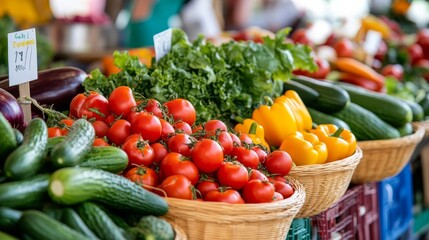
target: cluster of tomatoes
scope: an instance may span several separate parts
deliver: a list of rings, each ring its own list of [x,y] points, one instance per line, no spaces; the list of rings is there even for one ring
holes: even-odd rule
[[[70,105],[70,112],[71,118],[85,118],[91,120],[97,136],[94,146],[112,145],[120,147],[128,154],[129,164],[123,175],[127,178],[141,185],[148,190],[164,196],[193,200],[214,201],[233,203],[256,203],[276,201],[290,197],[294,191],[285,178],[292,166],[292,160],[286,152],[277,150],[272,152],[259,145],[254,145],[250,137],[246,134],[237,134],[228,131],[226,124],[219,120],[212,120],[196,126],[196,113],[192,104],[184,99],[176,99],[160,104],[155,98],[137,102],[130,87],[122,86],[115,89],[107,99],[103,96],[95,92],[75,96]]]

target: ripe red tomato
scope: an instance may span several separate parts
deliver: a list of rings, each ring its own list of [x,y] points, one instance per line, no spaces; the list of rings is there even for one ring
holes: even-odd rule
[[[250,144],[254,143],[253,142],[249,135],[245,133],[240,133],[239,138],[242,143]]]
[[[192,128],[189,124],[183,121],[176,121],[173,125],[174,129],[178,132],[182,132],[186,134],[191,135],[193,133]]]
[[[217,177],[220,184],[225,186],[230,187],[236,190],[239,190],[243,188],[249,180],[249,175],[247,169],[241,164],[237,162],[224,162],[219,168],[217,172]]]
[[[294,190],[291,185],[285,182],[277,181],[275,181],[273,185],[274,185],[276,193],[277,192],[278,192],[282,195],[284,199],[288,198],[293,195],[294,191]]]
[[[334,46],[335,52],[336,50],[337,57],[352,57],[353,53],[354,46],[352,41],[351,40],[346,38],[342,38],[335,43]]]
[[[262,181],[257,179],[252,179],[254,180],[251,180],[246,184],[242,190],[242,194],[243,198],[246,203],[261,203],[270,202],[272,201],[274,197],[275,189],[274,187],[271,183]]]
[[[204,124],[204,128],[203,128],[209,136],[211,136],[215,135],[216,131],[226,131],[228,130],[226,125],[223,121],[214,119],[208,121]]]
[[[90,94],[85,100],[78,111],[78,118],[81,118],[85,117],[89,120],[92,119],[104,121],[110,114],[110,109],[108,100],[102,95],[98,93],[94,92],[91,92]]]
[[[145,108],[144,106],[144,110],[160,118],[163,118],[163,113],[161,109],[161,104],[155,99],[149,99],[147,102]]]
[[[129,161],[127,166],[131,166],[135,165],[139,166],[143,165],[150,168],[155,158],[155,154],[154,151],[151,146],[150,146],[148,141],[145,141],[141,136],[139,137],[132,137],[127,139],[124,143],[122,147],[123,150],[127,153]]]
[[[156,143],[152,143],[151,146],[154,151],[155,157],[153,162],[157,164],[157,165],[161,165],[160,164],[162,160],[168,153],[167,147],[163,144],[159,142],[154,142]]]
[[[224,158],[223,150],[221,146],[216,141],[209,139],[202,139],[197,142],[194,146],[191,151],[191,156],[192,160],[200,171],[204,173],[211,173],[216,171],[220,166],[223,162]]]
[[[259,161],[262,165],[265,162],[266,158],[268,155],[268,153],[259,146],[255,146],[251,148],[253,149],[251,150],[255,151],[255,152],[258,156]]]
[[[121,119],[117,117],[113,114],[111,114],[105,119],[104,123],[105,122],[109,127],[113,125],[114,122],[116,122],[116,120]]]
[[[167,146],[169,151],[172,152],[176,152],[181,154],[186,157],[190,157],[191,155],[191,147],[192,143],[196,141],[192,136],[182,133],[178,133],[169,138],[167,142]]]
[[[329,74],[330,70],[330,66],[328,61],[324,59],[315,57],[315,63],[317,64],[318,68],[318,70],[314,72],[310,72],[302,70],[295,70],[294,69],[293,74],[298,75],[302,75],[317,79],[325,79],[328,74]]]
[[[281,193],[277,192],[275,192],[274,195],[273,201],[279,201],[284,199],[284,198]]]
[[[58,136],[62,136],[62,132],[60,128],[58,127],[49,127],[48,130],[48,138],[56,137]]]
[[[266,175],[260,171],[256,169],[252,169],[250,170],[249,181],[253,179],[258,179],[262,181],[268,181],[268,179]]]
[[[109,126],[104,122],[99,120],[95,120],[97,121],[92,122],[93,128],[94,126],[95,134],[98,138],[102,138],[106,136],[109,130]]]
[[[192,126],[195,123],[196,119],[196,114],[194,106],[187,100],[178,98],[179,99],[174,99],[164,103],[164,106],[166,106],[168,110],[168,115],[172,115],[174,120],[176,121],[181,120],[187,123]]]
[[[150,168],[143,166],[139,166],[129,169],[124,175],[124,177],[138,184],[144,188],[149,191],[154,191],[153,187],[156,187],[158,184],[158,177],[154,170]]]
[[[150,141],[151,143],[155,142],[159,139],[161,138],[162,132],[162,127],[161,122],[159,118],[149,113],[145,112],[140,112],[134,117],[132,122],[131,123],[131,129],[132,133],[136,133],[141,135],[144,139]]]
[[[240,147],[242,144],[240,139],[237,135],[233,133],[229,133],[233,142],[233,146],[236,147]]]
[[[243,164],[246,167],[253,169],[257,169],[259,165],[259,158],[255,151],[252,150],[245,147],[235,147],[230,154],[231,156],[235,156],[239,162]]]
[[[118,146],[122,145],[125,141],[127,137],[131,134],[131,125],[128,121],[123,119],[119,119],[114,123],[112,125],[109,129],[107,136],[110,142]]]
[[[417,63],[419,60],[423,58],[423,47],[422,49],[421,45],[415,43],[411,45],[407,48],[408,55],[409,53],[410,62],[413,64]]]
[[[204,198],[204,202],[205,201],[224,202],[232,204],[243,204],[245,203],[239,192],[235,190],[231,189],[221,190],[220,191],[219,189],[208,192]]]
[[[114,114],[118,116],[122,116],[122,118],[126,119],[132,108],[133,108],[137,105],[133,95],[133,93],[130,87],[126,86],[119,86],[112,91],[109,97],[109,105],[110,109]]]
[[[166,140],[175,133],[175,130],[171,124],[165,120],[161,118],[159,118],[159,119],[161,123],[162,131],[161,138],[164,140]]]
[[[84,93],[79,93],[81,94],[78,94],[74,97],[73,98],[70,103],[69,113],[71,117],[78,118],[80,118],[79,113],[80,110],[87,97]]]
[[[169,152],[164,158],[161,162],[160,169],[162,172],[164,178],[167,177],[174,175],[180,174],[186,176],[191,182],[194,185],[198,182],[199,178],[199,172],[197,168],[194,163],[187,158],[180,154],[175,152]]]
[[[234,146],[233,145],[233,141],[230,134],[226,131],[221,131],[223,132],[219,132],[217,136],[217,140],[222,147],[223,149],[224,155],[229,155],[231,152]]]
[[[384,41],[380,41],[380,43],[376,53],[374,57],[378,60],[383,61],[388,51],[388,46],[386,42]]]
[[[93,143],[92,146],[111,146],[103,139],[105,138],[97,138],[99,137],[95,138]]]
[[[207,194],[208,192],[213,191],[218,189],[219,185],[218,183],[213,180],[206,180],[199,182],[197,186],[197,190],[201,193],[203,199]]]
[[[422,47],[423,53],[425,59],[429,59],[429,29],[427,28],[423,28],[425,29],[420,29],[417,33],[416,39],[416,43],[420,45]]]
[[[404,70],[402,66],[403,65],[397,64],[388,64],[382,68],[381,73],[384,76],[391,76],[397,79],[398,80],[402,80],[403,78]]]
[[[302,28],[299,28],[292,33],[291,38],[295,43],[299,43],[307,45],[312,45],[313,43],[311,41],[307,36],[307,30]]]
[[[75,120],[71,119],[62,119],[60,122],[61,135],[67,135],[71,126],[72,126]]]
[[[264,165],[271,174],[279,174],[283,176],[288,174],[290,171],[292,167],[292,160],[290,156],[287,152],[279,150],[278,150],[271,152],[267,157],[265,162]]]
[[[191,200],[196,198],[193,193],[194,192],[194,188],[191,183],[191,182],[188,178],[183,175],[172,175],[163,180],[159,187],[161,189],[167,194],[167,197],[171,197]],[[159,192],[160,191],[156,191],[159,195],[164,196],[164,194]]]

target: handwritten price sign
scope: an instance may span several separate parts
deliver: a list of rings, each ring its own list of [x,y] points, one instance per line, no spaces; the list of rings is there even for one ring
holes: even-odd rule
[[[171,47],[172,33],[172,28],[168,29],[155,35],[154,34],[153,40],[154,38],[154,46],[155,50],[156,60],[157,61],[166,55],[170,51]]]
[[[37,53],[36,36],[36,32],[34,28],[30,29],[11,33],[8,34],[8,53],[9,75],[9,85],[17,85],[22,83],[31,81],[37,79],[37,75],[38,71],[37,66]]]

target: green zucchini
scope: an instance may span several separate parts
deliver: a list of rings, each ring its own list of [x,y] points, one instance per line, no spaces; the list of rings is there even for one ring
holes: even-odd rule
[[[17,143],[17,146],[21,145],[23,141],[24,137],[22,133],[22,132],[15,128],[13,128],[14,134],[15,134],[15,138]]]
[[[318,80],[303,76],[293,76],[292,79],[294,81],[302,84],[311,88],[315,90],[320,94],[317,101],[311,104],[309,103],[306,107],[311,107],[322,112],[329,113],[337,112],[341,110],[347,106],[350,101],[350,97],[348,93],[343,89],[339,87],[332,83],[326,81]]]
[[[121,209],[131,211],[138,213],[157,215],[164,215],[168,210],[168,206],[165,200],[161,197],[153,193],[146,190],[140,186],[119,175],[101,170],[97,169],[81,168],[62,168],[53,173],[49,183],[48,192],[52,200],[60,204],[71,205],[90,200],[98,201],[117,209]]]
[[[50,202],[49,202],[45,204],[44,205],[42,208],[42,212],[48,216],[56,220],[61,221],[63,213],[63,207],[54,203]]]
[[[68,134],[63,141],[55,146],[52,150],[50,156],[52,164],[55,168],[68,167],[75,166],[79,164],[83,158],[90,150],[92,146],[93,141],[95,137],[95,132],[93,127],[90,122],[84,119],[77,119],[70,128]]]
[[[409,106],[412,112],[412,121],[415,122],[421,121],[424,119],[424,115],[425,116],[423,107],[418,104],[419,103],[413,102],[409,100],[399,99],[401,100]]]
[[[101,239],[106,240],[123,240],[127,239],[122,235],[122,230],[109,218],[108,214],[101,209],[97,204],[90,202],[84,202],[76,206],[76,210],[80,217],[91,230],[95,235]]]
[[[50,177],[49,174],[40,174],[23,180],[8,182],[0,184],[0,206],[13,208],[24,209],[35,208],[36,206],[40,206],[44,199],[47,191]]]
[[[320,95],[317,91],[312,88],[298,82],[294,81],[291,78],[291,80],[284,82],[283,92],[284,91],[285,92],[288,90],[292,90],[296,91],[306,106],[307,105],[314,104],[318,99]]]
[[[117,147],[109,146],[100,146],[98,147],[92,147],[89,152],[85,155],[83,159],[78,165],[79,167],[100,169],[114,173],[119,173],[123,171],[127,167],[128,163],[128,156],[125,151]]]
[[[31,238],[37,239],[52,240],[87,240],[90,239],[78,232],[72,229],[66,225],[52,218],[40,211],[34,210],[26,210],[23,214],[18,223],[20,230]]]
[[[351,130],[355,136],[357,140],[361,141],[368,140],[390,139],[395,138],[399,138],[400,134],[398,130],[382,120],[376,115],[370,111],[352,102],[346,107],[346,108],[332,115],[344,121],[349,125]]]
[[[7,158],[4,167],[5,174],[8,178],[17,179],[23,179],[37,174],[44,164],[44,156],[47,144],[48,138],[47,126],[43,119],[37,118],[33,118],[28,124],[25,130],[24,134],[24,138],[22,144],[11,153]]]
[[[73,229],[81,233],[91,239],[98,239],[96,235],[92,232],[82,219],[76,212],[76,211],[71,208],[68,207],[63,209],[63,212],[61,221],[68,226]]]
[[[15,134],[13,129],[14,129],[9,122],[0,111],[0,137],[1,135],[0,142],[0,164],[3,164],[4,159],[16,148],[17,148],[17,143]]]
[[[399,131],[401,137],[404,136],[406,136],[412,134],[414,132],[413,128],[412,123],[406,123],[406,124],[400,127],[395,128]]]
[[[18,210],[6,207],[0,207],[0,229],[8,231],[15,230],[17,226],[19,220],[22,215],[22,212]]]
[[[307,108],[309,112],[313,122],[317,124],[333,124],[337,126],[338,127],[342,127],[345,129],[350,130],[350,128],[347,123],[346,123],[342,120],[314,109],[307,107],[309,108]]]
[[[4,232],[0,231],[0,239],[3,240],[19,240],[19,239],[11,235]]]
[[[360,87],[345,83],[340,83],[340,81],[337,85],[346,90],[350,96],[351,101],[356,104],[372,112],[384,121],[390,124],[395,127],[403,126],[406,122],[411,122],[413,117],[411,108],[402,100],[384,93],[374,92]]]
[[[165,220],[158,217],[153,216],[149,216],[151,215],[142,217],[136,227],[137,229],[137,234],[136,239],[139,240],[151,239],[162,240],[174,240],[175,236],[174,230],[170,223]]]

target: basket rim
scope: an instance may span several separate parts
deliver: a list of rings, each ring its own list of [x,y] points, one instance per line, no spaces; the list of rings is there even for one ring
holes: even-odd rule
[[[357,143],[359,147],[365,150],[370,149],[380,149],[381,144],[383,147],[381,148],[395,148],[399,146],[403,146],[412,145],[417,143],[421,141],[424,136],[425,132],[425,128],[422,125],[418,124],[412,123],[413,125],[414,133],[409,135],[404,136],[399,138],[389,139],[374,140],[358,141]]]
[[[289,174],[289,175],[293,176],[297,175],[301,176],[306,175],[319,175],[324,172],[328,173],[339,172],[346,170],[352,170],[356,168],[362,158],[363,154],[361,148],[357,145],[355,153],[348,157],[339,160],[321,164],[313,164],[297,166],[293,166]]]
[[[174,198],[165,198],[165,199],[169,205],[174,204],[174,206],[189,207],[191,210],[196,208],[209,211],[219,209],[221,208],[227,210],[224,214],[233,216],[240,212],[240,215],[244,213],[248,215],[252,215],[254,211],[259,213],[262,209],[268,214],[272,212],[276,214],[282,209],[299,206],[299,209],[293,214],[296,214],[302,206],[304,204],[306,195],[304,187],[298,180],[290,176],[287,176],[287,179],[294,189],[293,195],[286,199],[278,201],[266,203],[260,203],[254,204],[250,203],[240,204],[232,204],[221,202],[197,201],[193,200],[189,200]]]

